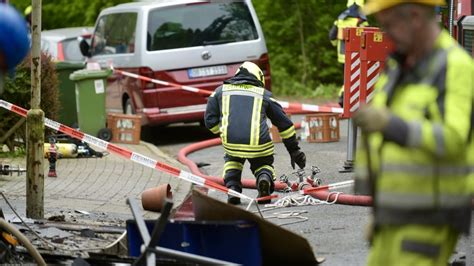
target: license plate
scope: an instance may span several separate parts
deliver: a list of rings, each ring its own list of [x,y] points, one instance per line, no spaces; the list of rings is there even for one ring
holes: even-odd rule
[[[210,76],[222,75],[226,75],[227,73],[227,67],[224,65],[220,65],[222,66],[217,66],[205,67],[188,69],[188,76],[191,78],[196,78]]]

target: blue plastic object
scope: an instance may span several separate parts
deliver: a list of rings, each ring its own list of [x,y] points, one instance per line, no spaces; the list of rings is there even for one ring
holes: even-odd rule
[[[252,222],[242,221],[229,222],[227,221],[218,222],[170,221],[166,226],[164,231],[160,237],[159,246],[189,253],[208,257],[246,265],[261,265],[262,263],[260,240],[258,225]],[[127,220],[126,222],[128,241],[129,255],[137,258],[140,254],[140,247],[143,242],[139,233],[138,229],[134,220]],[[151,235],[155,221],[147,220],[146,224]]]
[[[6,66],[9,71],[13,71],[16,65],[22,61],[28,53],[30,49],[30,41],[29,41],[27,24],[24,18],[11,6],[0,2],[0,50],[4,55],[6,59]]]

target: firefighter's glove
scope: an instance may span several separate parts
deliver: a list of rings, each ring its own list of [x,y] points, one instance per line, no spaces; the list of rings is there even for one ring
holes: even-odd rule
[[[361,128],[362,132],[370,133],[382,131],[386,128],[389,122],[391,116],[391,112],[385,108],[377,108],[369,106],[361,106],[359,110],[355,114],[353,118],[356,125]]]
[[[298,150],[290,153],[291,161],[291,165],[294,170],[295,168],[295,163],[302,169],[305,167],[306,163],[306,157],[304,153],[302,151]]]

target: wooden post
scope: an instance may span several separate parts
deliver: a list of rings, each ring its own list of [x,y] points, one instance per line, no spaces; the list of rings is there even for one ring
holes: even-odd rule
[[[31,27],[32,37],[31,64],[31,108],[27,114],[27,122],[26,133],[27,142],[26,146],[27,158],[26,203],[26,217],[36,219],[44,219],[44,166],[43,150],[44,140],[44,112],[40,109],[41,95],[41,52],[40,48],[41,30],[41,0],[32,0],[32,23]]]

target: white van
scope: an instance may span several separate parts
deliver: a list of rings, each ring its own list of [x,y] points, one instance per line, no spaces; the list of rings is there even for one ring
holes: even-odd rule
[[[93,61],[99,62],[104,67],[111,63],[115,68],[145,76],[211,91],[223,83],[222,81],[233,76],[240,64],[245,61],[251,61],[260,66],[264,73],[267,89],[271,89],[269,58],[263,34],[257,16],[250,0],[217,1],[181,0],[160,0],[162,1],[128,3],[105,9],[100,14],[97,20],[90,47],[85,42],[81,42],[81,51]],[[207,99],[203,96],[169,86],[164,86],[115,74],[108,80],[106,104],[108,111],[142,114],[142,124],[160,125],[178,122],[202,121]]]

